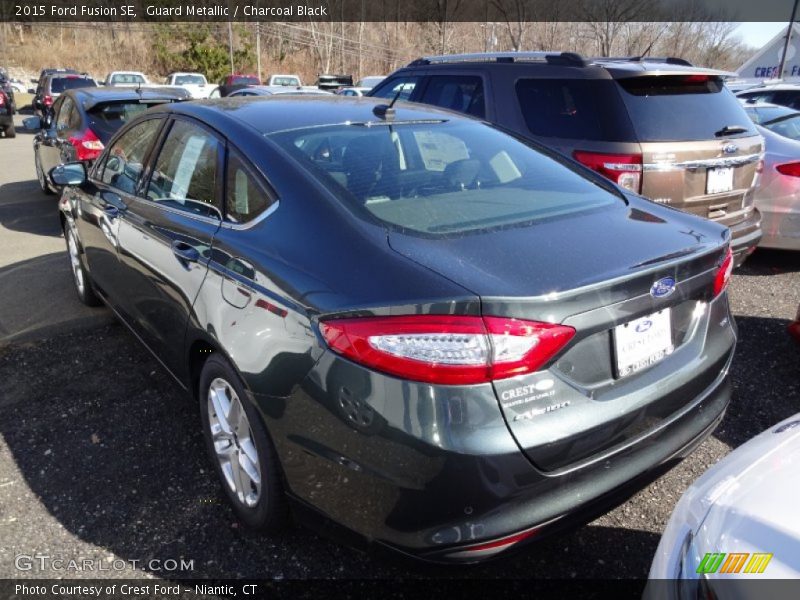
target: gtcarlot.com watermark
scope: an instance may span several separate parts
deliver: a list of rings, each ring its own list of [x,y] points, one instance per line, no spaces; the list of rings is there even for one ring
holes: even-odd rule
[[[156,572],[183,572],[194,571],[194,559],[174,558],[159,559],[155,558],[146,560],[113,558],[108,559],[98,558],[66,558],[62,555],[35,553],[33,554],[16,554],[14,563],[17,570],[24,572],[34,571],[39,572],[102,572],[140,570]]]

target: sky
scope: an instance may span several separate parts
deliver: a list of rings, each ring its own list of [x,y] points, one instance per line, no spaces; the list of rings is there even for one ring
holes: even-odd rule
[[[786,27],[787,22],[746,22],[740,24],[736,31],[739,35],[744,43],[751,46],[759,49],[772,39],[776,34]]]

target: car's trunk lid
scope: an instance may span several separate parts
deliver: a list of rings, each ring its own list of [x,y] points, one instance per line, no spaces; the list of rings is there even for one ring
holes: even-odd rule
[[[719,226],[633,198],[629,204],[614,205],[597,212],[572,214],[533,225],[445,238],[421,237],[390,231],[389,242],[394,250],[481,296],[482,314],[567,324],[576,329],[576,335],[564,351],[537,373],[494,382],[495,393],[512,434],[534,465],[546,471],[557,470],[605,452],[645,432],[682,408],[707,382],[699,376],[690,390],[684,387],[654,397],[633,393],[645,385],[637,374],[620,378],[614,343],[614,328],[660,312],[669,323],[671,349],[648,373],[650,389],[661,385],[658,378],[691,360],[700,348],[688,348],[698,307],[709,299],[715,268],[723,254],[728,232]],[[675,291],[660,298],[650,295],[655,282],[669,278],[675,282]]]

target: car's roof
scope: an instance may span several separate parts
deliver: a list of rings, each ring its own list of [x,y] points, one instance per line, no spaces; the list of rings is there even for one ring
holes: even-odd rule
[[[569,52],[493,52],[428,56],[416,60],[401,69],[474,69],[478,66],[495,69],[512,69],[529,68],[546,69],[554,67],[573,67],[574,77],[591,77],[593,72],[605,72],[614,77],[629,77],[647,75],[695,75],[699,74],[726,77],[731,77],[737,74],[728,71],[694,66],[682,59],[670,57],[585,57]]]
[[[72,95],[86,110],[100,103],[133,100],[154,101],[163,100],[168,101],[189,99],[189,95],[183,90],[168,88],[148,88],[144,87],[140,89],[134,88],[104,87],[89,87],[85,88],[77,88],[66,91],[65,94]]]
[[[224,127],[225,122],[233,120],[246,125],[262,134],[268,134],[284,130],[350,123],[379,123],[387,121],[372,112],[377,105],[386,104],[385,100],[366,97],[344,97],[336,95],[295,95],[282,94],[270,96],[224,98],[180,103],[162,107],[164,111],[195,117],[217,128]],[[469,117],[441,109],[413,103],[397,102],[395,108],[394,122],[452,120],[471,121]]]

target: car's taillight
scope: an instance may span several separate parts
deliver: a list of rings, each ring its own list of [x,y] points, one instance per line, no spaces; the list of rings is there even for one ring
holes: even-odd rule
[[[90,129],[87,128],[82,136],[78,137],[70,137],[69,142],[75,147],[77,160],[84,161],[96,159],[101,153],[104,148],[103,144]]]
[[[52,106],[53,102],[53,98],[49,95],[45,95],[43,99],[43,102],[45,106]]]
[[[600,173],[620,186],[636,193],[641,192],[642,154],[610,154],[576,150],[573,154],[574,158],[584,165]]]
[[[733,267],[733,256],[730,247],[728,247],[725,256],[718,269],[715,275],[713,287],[713,296],[716,297],[724,291],[730,280]]]
[[[5,93],[1,91],[0,92],[0,106],[4,106],[5,104]]]
[[[566,326],[501,317],[484,317],[437,315],[411,315],[411,316],[334,319],[322,322],[319,327],[323,337],[332,350],[362,365],[406,379],[439,384],[462,385],[481,383],[536,371],[558,353],[574,335],[575,329]]]
[[[800,162],[792,162],[788,163],[780,164],[775,167],[778,172],[784,175],[796,177],[800,177]]]

